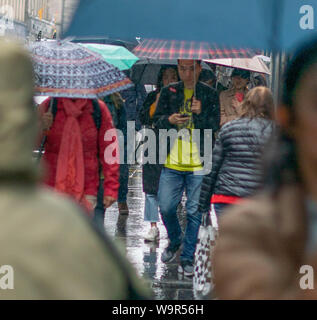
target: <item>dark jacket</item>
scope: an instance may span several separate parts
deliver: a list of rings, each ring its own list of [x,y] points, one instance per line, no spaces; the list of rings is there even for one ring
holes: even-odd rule
[[[149,114],[150,106],[155,102],[158,91],[154,91],[149,93],[139,113],[139,117],[141,124],[147,128],[151,128],[155,132],[156,136],[156,141],[157,153],[156,151],[157,159],[157,164],[150,164],[148,163],[143,165],[142,175],[143,185],[143,192],[149,194],[156,195],[158,191],[159,181],[162,167],[159,163],[159,148],[158,133],[157,129],[153,128],[152,123],[153,125],[153,119],[151,119]],[[145,156],[147,156],[147,152],[145,150]]]
[[[201,101],[202,105],[202,112],[198,115],[193,113],[194,129],[212,129],[214,134],[219,129],[220,117],[219,98],[217,92],[207,85],[199,81],[196,85],[196,99]],[[177,126],[171,124],[168,120],[169,116],[175,113],[179,113],[180,108],[184,105],[184,82],[178,82],[169,85],[161,90],[161,94],[158,103],[154,116],[154,125],[159,129],[177,129]],[[201,131],[200,144],[200,153],[202,157],[204,154],[204,135]],[[170,151],[169,142],[166,149]]]
[[[135,121],[136,130],[140,130],[141,126],[138,116],[139,111],[143,104],[145,100],[146,96],[146,91],[144,85],[139,84],[135,84],[135,86],[120,92],[120,93],[122,97],[125,101],[124,105],[125,107],[127,121]]]
[[[147,126],[151,126],[153,122],[153,117],[151,120],[149,112],[151,105],[155,102],[157,94],[160,93],[156,90],[151,92],[147,95],[147,96],[139,112],[139,118],[142,125]]]
[[[107,96],[103,99],[107,106],[111,114],[113,123],[113,126],[117,129],[121,131],[124,137],[124,149],[123,147],[124,152],[122,155],[120,152],[120,160],[121,160],[125,163],[127,163],[127,118],[126,111],[124,105],[124,103],[120,95],[113,94]],[[121,181],[120,184],[121,186]]]
[[[221,128],[213,151],[212,162],[212,169],[210,173],[204,177],[201,188],[199,204],[199,210],[204,212],[209,210],[210,204],[210,199],[213,194],[242,197],[246,197],[255,193],[261,185],[262,180],[261,173],[261,156],[265,145],[272,134],[273,126],[271,121],[259,118],[251,120],[247,118],[241,118],[227,123]]]

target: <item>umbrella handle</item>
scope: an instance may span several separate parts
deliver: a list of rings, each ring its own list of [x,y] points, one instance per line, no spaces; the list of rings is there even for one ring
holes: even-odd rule
[[[44,149],[47,138],[47,135],[45,135],[42,139],[40,147],[38,151],[37,162],[37,164],[39,164],[42,157],[42,153]]]
[[[44,135],[41,142],[40,147],[38,151],[39,152],[37,158],[37,164],[39,164],[42,157],[42,153],[44,149],[46,141],[47,141],[47,136],[49,132],[49,130],[43,130]],[[50,104],[47,112],[51,112],[52,110],[54,100],[53,96],[50,101]]]

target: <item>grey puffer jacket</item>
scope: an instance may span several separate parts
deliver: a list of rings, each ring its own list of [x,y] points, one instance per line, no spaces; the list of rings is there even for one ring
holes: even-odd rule
[[[201,188],[199,204],[199,210],[203,212],[209,210],[210,204],[210,199],[213,194],[242,197],[246,197],[255,193],[261,186],[262,177],[261,176],[261,161],[263,148],[272,134],[273,128],[272,121],[260,118],[253,119],[241,118],[227,123],[221,128],[213,151],[212,160],[212,169],[210,173],[204,177]]]

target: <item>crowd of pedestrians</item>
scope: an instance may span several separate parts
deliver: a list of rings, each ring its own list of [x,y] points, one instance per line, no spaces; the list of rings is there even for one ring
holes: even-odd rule
[[[0,61],[0,86],[1,114],[0,146],[6,151],[0,162],[1,235],[10,248],[0,254],[1,260],[20,266],[16,273],[21,286],[11,297],[9,292],[6,298],[37,298],[120,299],[147,298],[150,294],[138,282],[126,259],[104,233],[105,211],[117,201],[119,215],[128,215],[128,190],[129,168],[127,161],[127,121],[135,121],[137,131],[143,128],[151,129],[155,137],[155,163],[142,163],[142,180],[145,196],[144,221],[150,223],[144,232],[144,241],[155,242],[160,240],[159,222],[163,223],[168,235],[168,244],[161,256],[161,262],[168,264],[177,259],[179,253],[178,273],[190,278],[194,273],[195,250],[203,213],[214,214],[218,221],[219,236],[211,260],[214,273],[216,294],[222,299],[277,298],[317,298],[313,289],[308,295],[300,291],[298,270],[302,264],[310,264],[317,267],[315,251],[317,242],[316,221],[317,195],[315,177],[317,154],[313,147],[316,137],[316,80],[317,41],[302,47],[292,59],[286,73],[282,102],[278,107],[274,105],[272,93],[261,76],[257,80],[256,87],[250,87],[251,71],[236,68],[232,71],[230,88],[219,87],[214,71],[202,69],[201,60],[178,59],[177,65],[162,65],[158,76],[156,88],[146,96],[144,86],[138,83],[128,90],[106,96],[103,100],[60,97],[47,99],[37,108],[38,118],[31,103],[33,93],[32,62],[26,51],[16,44],[9,42],[1,42]],[[43,139],[44,135],[46,139],[40,167],[31,158],[32,151]],[[183,234],[177,214],[178,207],[185,195],[186,228]],[[118,154],[120,150],[118,136],[114,135],[112,140],[104,139],[106,132],[119,129],[124,135],[123,155]],[[112,158],[122,159],[121,163],[110,161],[105,150],[112,145]],[[175,132],[177,136],[167,139],[161,131]],[[162,162],[161,151],[165,143],[167,152]],[[198,129],[199,139],[194,135]],[[40,277],[49,274],[49,279]],[[9,84],[3,79],[11,79]]]

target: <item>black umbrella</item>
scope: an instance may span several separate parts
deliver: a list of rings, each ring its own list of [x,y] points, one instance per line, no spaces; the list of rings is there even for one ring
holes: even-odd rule
[[[158,60],[154,59],[142,59],[136,63],[132,68],[130,76],[131,80],[135,83],[145,84],[152,85],[156,85],[159,72],[162,66],[165,65],[177,66],[177,59],[172,60],[162,59]],[[202,68],[208,70],[212,70],[206,63],[202,62]]]

